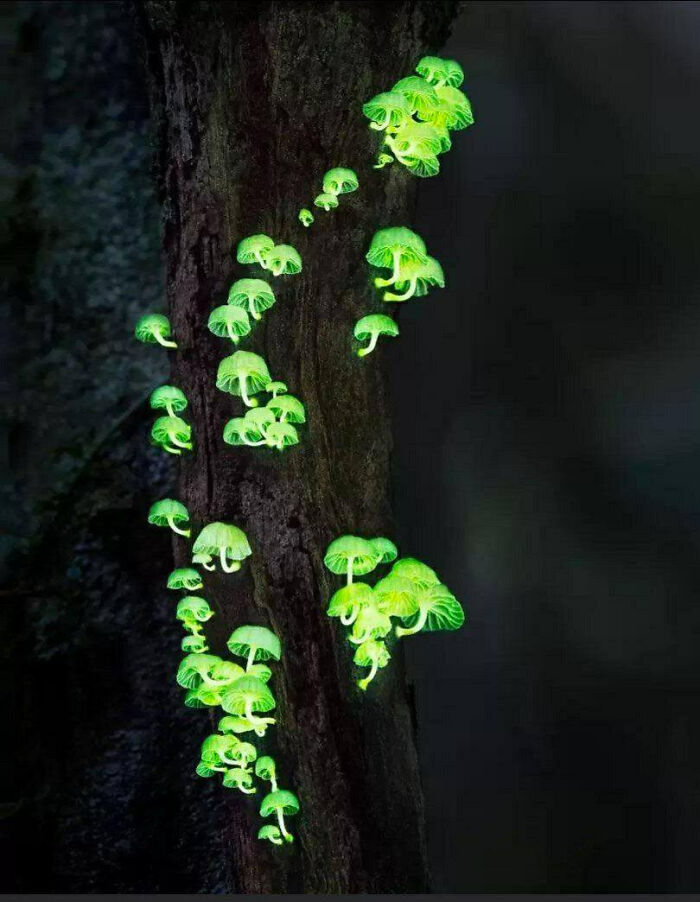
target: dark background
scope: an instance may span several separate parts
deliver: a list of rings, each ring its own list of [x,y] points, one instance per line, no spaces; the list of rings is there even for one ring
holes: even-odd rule
[[[462,62],[478,124],[457,136],[437,178],[421,183],[415,225],[446,270],[448,287],[401,309],[401,338],[384,348],[394,402],[394,494],[400,548],[432,564],[468,609],[468,626],[458,634],[424,635],[405,643],[416,693],[434,889],[442,891],[697,891],[700,887],[700,616],[700,496],[699,307],[698,210],[700,206],[700,3],[469,3],[444,52]],[[176,627],[162,585],[170,540],[142,527],[143,506],[174,478],[169,463],[147,448],[147,392],[166,372],[129,337],[134,318],[162,298],[159,213],[151,186],[148,114],[133,23],[120,3],[5,3],[2,35],[14,87],[4,115],[9,137],[2,159],[2,235],[3,454],[1,634],[7,723],[0,817],[5,891],[221,891],[218,843],[221,813],[211,787],[190,777],[199,737],[171,681]]]

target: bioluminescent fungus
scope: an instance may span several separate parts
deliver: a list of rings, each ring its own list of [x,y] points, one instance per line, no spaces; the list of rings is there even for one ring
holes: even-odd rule
[[[217,727],[220,732],[231,733],[236,735],[248,732],[254,732],[259,736],[263,736],[266,731],[265,727],[260,728],[255,725],[250,723],[245,717],[230,715],[226,715],[220,719]]]
[[[267,256],[274,246],[274,241],[266,235],[262,234],[257,234],[241,240],[238,245],[236,258],[239,263],[244,264],[249,264],[258,263],[263,269],[267,269]]]
[[[361,608],[354,621],[348,640],[354,644],[361,644],[369,639],[378,639],[388,635],[391,631],[392,626],[390,617],[382,612],[378,607],[372,605]]]
[[[410,580],[397,576],[389,575],[378,581],[375,585],[373,590],[378,609],[386,615],[403,618],[410,616],[418,610],[417,594],[420,590]]]
[[[241,279],[234,282],[229,291],[227,304],[235,308],[240,308],[246,310],[254,320],[259,321],[263,312],[274,305],[276,298],[273,290],[268,283],[260,279]]]
[[[393,271],[388,279],[375,278],[375,287],[385,287],[393,284],[400,278],[401,268],[410,262],[426,262],[427,254],[424,242],[417,234],[405,227],[392,227],[377,231],[372,239],[366,258],[371,265],[380,268],[389,268]]]
[[[254,794],[258,791],[253,785],[253,781],[252,776],[249,771],[243,768],[233,768],[226,771],[223,778],[223,785],[228,788],[237,789],[245,794]]]
[[[424,117],[434,107],[437,101],[436,89],[423,78],[416,76],[408,76],[395,84],[391,93],[401,93],[408,102],[411,112]]]
[[[277,791],[276,764],[273,758],[269,756],[260,756],[255,763],[255,774],[261,779],[270,783],[272,792]]]
[[[339,203],[337,197],[333,194],[324,192],[318,195],[314,200],[314,205],[321,208],[327,212],[338,207]]]
[[[297,424],[302,424],[306,422],[305,408],[302,402],[292,395],[286,394],[279,397],[273,397],[267,404],[267,409],[280,419],[282,423],[287,422]]]
[[[461,85],[464,79],[464,73],[462,68],[456,61],[432,56],[426,56],[419,61],[416,67],[416,72],[427,81],[435,87],[440,87],[446,85],[457,87]]]
[[[266,824],[261,827],[258,832],[257,837],[263,840],[267,840],[276,845],[283,845],[282,836],[278,826]]]
[[[220,522],[213,522],[204,527],[195,540],[192,548],[193,554],[202,554],[209,555],[213,559],[218,558],[222,570],[226,573],[233,573],[240,569],[242,561],[252,553],[248,540],[244,532],[236,526]]]
[[[324,175],[322,185],[324,193],[336,196],[353,192],[357,190],[359,185],[359,181],[355,171],[346,167],[337,167],[330,170]]]
[[[434,287],[444,288],[445,283],[444,274],[441,266],[435,258],[428,256],[425,263],[411,262],[405,264],[396,283],[395,287],[399,293],[385,292],[383,296],[383,301],[403,302],[414,296],[419,297],[424,296]]]
[[[286,790],[278,790],[267,794],[262,801],[260,809],[260,816],[265,817],[276,815],[280,831],[282,835],[287,842],[292,842],[294,837],[286,829],[284,816],[291,816],[297,814],[299,810],[299,802],[296,796],[292,793]]]
[[[435,571],[420,561],[414,558],[406,557],[398,560],[394,563],[391,571],[391,575],[405,578],[411,581],[419,588],[424,589],[434,585],[438,585],[440,581]]]
[[[221,699],[221,706],[227,713],[245,717],[251,725],[256,727],[275,723],[275,718],[259,718],[256,713],[264,713],[274,709],[276,704],[274,697],[267,684],[255,677],[247,675],[237,680],[227,688]]]
[[[209,604],[205,599],[198,596],[187,596],[178,601],[176,612],[176,618],[185,624],[195,622],[202,623],[207,621],[215,615]]]
[[[378,155],[376,164],[372,166],[375,169],[381,169],[390,164],[394,162],[394,158],[392,155],[382,152],[381,151]]]
[[[215,570],[215,566],[211,563],[212,559],[212,555],[197,552],[192,555],[192,563],[197,565],[210,572]]]
[[[459,629],[464,622],[465,616],[462,607],[446,586],[439,584],[418,591],[416,595],[418,610],[415,614],[405,619],[406,627],[396,627],[396,636],[400,637],[414,634],[422,630],[431,631]]]
[[[151,409],[155,410],[164,409],[170,417],[174,417],[186,409],[188,402],[186,396],[179,388],[169,385],[164,385],[157,388],[151,393],[149,401]]]
[[[443,141],[440,135],[432,125],[411,120],[399,128],[394,135],[387,135],[385,141],[399,162],[408,167],[414,174],[424,177],[435,175],[439,170],[438,154],[442,152]]]
[[[238,351],[232,355],[223,359],[219,364],[216,384],[219,389],[235,396],[240,396],[244,404],[248,407],[257,407],[258,401],[250,396],[264,390],[266,385],[271,381],[267,366],[263,358],[250,352]]]
[[[289,245],[274,245],[274,247],[267,256],[268,266],[269,269],[275,277],[286,274],[291,275],[299,273],[302,268],[302,259],[296,249]]]
[[[186,507],[178,501],[171,499],[162,499],[151,506],[148,516],[148,521],[150,524],[163,527],[168,526],[177,534],[186,537],[190,537],[190,529],[183,529],[179,528],[178,524],[183,524],[189,521],[189,513]]]
[[[147,343],[157,343],[167,348],[177,348],[177,342],[169,340],[171,333],[171,326],[168,318],[161,314],[148,314],[141,317],[136,324],[135,329],[135,337],[140,341]]]
[[[264,435],[266,430],[275,421],[276,413],[267,405],[266,407],[251,409],[247,410],[244,418],[248,425]]]
[[[299,220],[304,227],[307,228],[315,221],[315,219],[311,211],[307,208],[303,208],[299,211],[298,218]]]
[[[244,308],[227,304],[217,307],[211,311],[208,321],[208,328],[215,336],[229,338],[234,344],[238,344],[241,338],[250,333],[251,326],[248,314]]]
[[[299,443],[298,433],[295,427],[289,422],[275,422],[268,427],[267,432],[267,444],[282,452],[285,448]]]
[[[382,641],[374,639],[369,639],[358,646],[353,659],[356,665],[371,668],[366,677],[360,679],[357,684],[362,691],[366,691],[367,687],[376,675],[378,669],[386,667],[390,659],[390,655],[388,650]]]
[[[192,634],[184,637],[181,642],[181,650],[186,653],[206,653],[209,649],[205,636],[200,632],[193,632]]]
[[[376,537],[368,540],[377,553],[379,563],[389,563],[397,559],[398,554],[398,550],[395,544],[387,538],[383,537]]]
[[[271,381],[266,385],[264,390],[272,394],[273,398],[276,398],[278,395],[286,393],[288,389],[287,388],[286,384],[280,381]]]
[[[177,671],[176,680],[181,687],[187,689],[195,689],[202,685],[209,676],[212,667],[221,662],[220,656],[209,654],[189,654],[181,661]]]
[[[399,335],[399,330],[398,326],[394,320],[387,316],[379,314],[371,314],[363,317],[355,323],[354,332],[354,337],[359,341],[363,341],[369,339],[369,344],[365,347],[358,350],[357,355],[361,357],[368,355],[375,349],[379,336],[395,337]]]
[[[233,631],[227,642],[227,646],[230,652],[236,656],[246,658],[246,670],[250,671],[254,663],[269,660],[279,661],[282,653],[280,640],[273,632],[265,627],[250,625],[244,625]]]
[[[200,754],[200,758],[201,762],[211,769],[215,769],[234,765],[238,762],[233,758],[233,752],[239,743],[235,736],[229,735],[212,734],[205,739],[202,744]]]
[[[362,608],[373,605],[375,601],[372,587],[362,582],[353,582],[336,591],[331,598],[327,611],[328,616],[338,617],[343,625],[348,626],[354,622]]]
[[[223,432],[223,439],[225,443],[235,446],[247,446],[251,447],[258,446],[267,445],[267,440],[260,427],[246,416],[234,418],[230,420],[225,424]]]
[[[438,124],[443,125],[452,130],[459,130],[467,127],[475,123],[470,101],[462,91],[452,86],[442,86],[435,89],[439,101],[438,112],[435,118]],[[439,113],[443,109],[449,111],[444,119]]]
[[[154,444],[169,453],[179,455],[184,450],[192,450],[191,435],[191,427],[183,420],[176,416],[164,416],[156,419],[151,430],[151,438]]]
[[[324,559],[324,564],[331,572],[346,576],[348,585],[351,584],[355,575],[364,575],[374,570],[377,564],[377,554],[368,540],[356,536],[346,535],[332,541],[328,547]]]
[[[362,110],[364,115],[371,120],[369,128],[379,131],[400,126],[411,117],[411,107],[406,97],[400,92],[393,91],[378,94],[363,105]]]
[[[174,590],[185,590],[189,592],[196,591],[203,588],[203,582],[200,574],[193,568],[177,568],[170,573],[167,582],[167,588]]]

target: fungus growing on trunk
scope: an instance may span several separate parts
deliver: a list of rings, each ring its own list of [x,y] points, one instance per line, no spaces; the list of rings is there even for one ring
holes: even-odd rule
[[[191,427],[183,420],[176,416],[164,416],[156,419],[151,430],[151,438],[154,444],[169,453],[179,455],[184,450],[192,450],[191,435]]]
[[[462,67],[456,61],[433,56],[424,56],[416,66],[416,72],[434,87],[440,87],[446,85],[457,87],[461,85],[464,79],[464,73]]]
[[[185,590],[189,592],[196,591],[203,588],[203,582],[198,571],[192,568],[177,568],[170,573],[167,582],[167,588],[174,590]]]
[[[380,268],[389,268],[393,271],[388,279],[375,278],[375,287],[384,287],[395,283],[400,278],[401,268],[410,262],[426,263],[427,259],[427,254],[424,242],[417,234],[405,227],[392,227],[377,231],[372,239],[366,258],[371,265]]]
[[[314,216],[310,210],[306,208],[302,208],[299,212],[298,217],[299,220],[304,227],[308,228],[315,220]]]
[[[274,247],[267,256],[268,268],[276,278],[281,275],[291,275],[299,273],[302,268],[302,260],[296,249],[289,245],[282,244]]]
[[[186,409],[188,402],[186,396],[179,388],[169,385],[164,385],[155,389],[151,394],[149,400],[151,409],[156,410],[165,409],[169,417],[174,417]]]
[[[192,550],[194,555],[206,555],[213,559],[218,558],[222,570],[226,573],[233,573],[240,569],[242,561],[252,553],[248,540],[244,532],[236,526],[220,522],[214,522],[209,524],[202,529],[194,542]]]
[[[383,300],[389,302],[403,302],[414,296],[419,297],[425,296],[432,287],[444,288],[445,282],[442,267],[435,258],[428,256],[425,263],[409,262],[402,267],[399,279],[394,287],[401,293],[384,292]]]
[[[265,818],[274,814],[277,818],[279,829],[282,835],[287,842],[292,842],[294,837],[286,829],[284,818],[285,815],[289,816],[294,815],[299,811],[299,802],[296,796],[292,793],[286,790],[278,790],[268,794],[263,800],[260,809],[260,815]]]
[[[181,502],[171,499],[162,499],[151,506],[148,516],[148,521],[150,524],[163,527],[168,526],[177,534],[186,537],[190,536],[190,529],[182,529],[177,525],[188,522],[190,518],[187,508]]]
[[[365,347],[358,349],[357,355],[361,357],[368,355],[375,349],[379,336],[395,337],[399,335],[399,330],[398,326],[393,319],[385,315],[379,314],[371,314],[361,318],[355,325],[354,330],[354,337],[359,341],[363,341],[369,339],[369,344]]]
[[[366,574],[374,570],[377,564],[377,555],[375,550],[368,540],[356,536],[346,535],[332,541],[328,547],[324,559],[324,564],[331,572],[341,575],[346,575],[348,585],[352,583],[353,576]]]
[[[141,317],[136,324],[134,333],[136,338],[140,341],[146,343],[157,343],[166,348],[177,348],[177,343],[174,341],[169,341],[171,334],[171,326],[168,318],[161,314],[148,314]]]
[[[243,309],[256,321],[261,320],[261,313],[273,306],[276,300],[274,291],[266,281],[259,279],[250,279],[246,278],[235,281],[228,292],[227,304],[235,308]]]
[[[274,246],[274,242],[269,236],[262,234],[257,234],[241,240],[238,244],[236,258],[238,262],[245,265],[248,264],[258,263],[263,269],[267,268],[267,256]]]
[[[230,339],[234,344],[238,344],[241,338],[250,333],[251,326],[248,314],[244,308],[227,304],[217,307],[211,311],[208,321],[208,329],[216,336]]]
[[[256,399],[249,397],[264,390],[266,385],[271,381],[267,366],[262,357],[253,353],[244,351],[237,351],[232,355],[223,359],[219,364],[216,384],[219,389],[235,396],[240,396],[244,404],[248,407],[255,407],[259,404]]]
[[[394,91],[377,94],[363,105],[362,112],[370,121],[370,128],[377,131],[398,127],[411,118],[411,106],[403,93]]]
[[[370,670],[366,677],[359,679],[357,684],[362,691],[366,691],[367,687],[376,675],[378,669],[386,667],[390,659],[390,653],[383,642],[375,639],[370,639],[360,644],[356,651],[353,660],[356,665],[365,667],[369,666]]]
[[[328,171],[324,174],[322,185],[324,193],[336,196],[343,194],[351,193],[357,190],[359,185],[359,181],[355,171],[346,167],[336,167]]]

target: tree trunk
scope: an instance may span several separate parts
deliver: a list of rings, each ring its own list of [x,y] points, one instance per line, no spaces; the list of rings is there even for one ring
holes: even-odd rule
[[[231,887],[241,893],[407,893],[427,890],[422,798],[411,709],[399,651],[365,695],[354,685],[357,674],[342,630],[324,614],[328,597],[340,583],[323,566],[324,549],[342,533],[392,536],[388,487],[391,438],[381,356],[399,349],[386,346],[364,360],[353,354],[353,322],[378,306],[363,257],[374,229],[409,223],[415,180],[397,165],[378,172],[371,168],[377,143],[361,114],[361,102],[410,73],[421,55],[442,45],[455,9],[450,2],[145,2],[140,9],[158,130],[159,182],[162,193],[169,315],[180,347],[172,356],[172,381],[186,392],[195,439],[195,452],[182,458],[179,495],[193,516],[193,533],[210,520],[230,521],[246,531],[254,553],[240,574],[207,574],[204,591],[218,614],[207,626],[214,650],[221,653],[233,627],[249,621],[270,626],[283,640],[283,656],[273,675],[278,720],[262,744],[277,756],[281,785],[296,792],[303,806],[292,827],[297,839],[292,847],[277,848],[256,840],[259,804],[225,789]],[[225,301],[231,281],[251,274],[235,263],[235,246],[242,237],[261,232],[296,247],[304,260],[302,273],[273,280],[278,301],[242,345],[266,359],[273,378],[283,380],[306,405],[308,424],[300,427],[301,444],[284,452],[228,447],[221,438],[225,420],[240,414],[242,404],[214,387],[218,362],[231,350],[206,329],[209,311]],[[306,231],[296,219],[300,207],[312,207],[325,170],[342,164],[357,169],[361,188],[328,214],[318,209],[315,224]],[[193,729],[210,732],[206,714],[193,712]],[[175,539],[176,562],[188,560],[188,543]]]

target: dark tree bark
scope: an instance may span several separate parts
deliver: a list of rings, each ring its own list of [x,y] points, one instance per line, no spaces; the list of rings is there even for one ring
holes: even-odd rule
[[[240,892],[419,892],[427,889],[422,800],[411,710],[399,651],[365,696],[356,688],[350,650],[340,630],[325,614],[326,601],[336,585],[322,565],[328,541],[341,534],[392,535],[388,482],[391,439],[380,352],[363,361],[352,354],[352,324],[376,304],[362,257],[374,229],[409,222],[415,182],[397,166],[377,173],[371,169],[376,142],[359,110],[363,100],[411,72],[419,56],[442,45],[455,9],[451,2],[312,3],[206,2],[152,2],[140,6],[158,131],[159,183],[162,191],[168,300],[179,349],[173,356],[173,382],[187,392],[196,450],[181,463],[180,497],[192,514],[195,530],[215,518],[232,522],[246,530],[255,553],[238,576],[207,575],[205,591],[219,614],[208,626],[217,652],[233,627],[247,621],[268,625],[282,638],[284,653],[273,678],[279,713],[271,738],[278,756],[281,784],[297,792],[303,808],[293,827],[298,839],[292,848],[276,849],[257,841],[258,807],[232,791],[226,794],[231,886]],[[273,378],[282,379],[307,407],[308,425],[301,428],[302,444],[284,453],[228,447],[222,440],[223,424],[242,409],[240,403],[214,388],[218,361],[229,351],[205,327],[211,307],[223,302],[232,279],[249,274],[235,263],[235,245],[242,237],[261,231],[298,248],[305,263],[301,275],[274,280],[278,300],[244,346],[265,357]],[[311,205],[325,171],[333,165],[351,165],[360,175],[361,189],[305,231],[297,221],[298,208]],[[186,561],[188,545],[175,541],[176,561]],[[203,737],[209,728],[205,713],[198,722]]]

